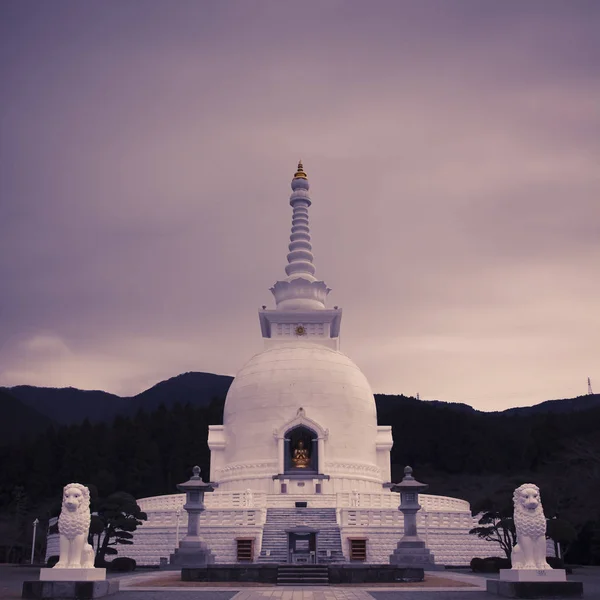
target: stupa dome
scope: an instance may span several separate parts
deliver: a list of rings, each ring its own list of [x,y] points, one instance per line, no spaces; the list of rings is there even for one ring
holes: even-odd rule
[[[274,346],[255,355],[240,369],[229,390],[224,407],[224,426],[227,432],[226,463],[233,463],[276,459],[277,447],[273,436],[265,433],[278,430],[293,419],[301,407],[307,418],[329,431],[328,438],[327,461],[340,461],[376,465],[377,424],[375,400],[367,379],[357,366],[343,353],[320,344],[301,341],[291,341],[285,344]]]

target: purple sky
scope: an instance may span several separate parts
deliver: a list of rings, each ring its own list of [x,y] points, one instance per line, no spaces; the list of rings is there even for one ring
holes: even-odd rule
[[[223,0],[2,1],[0,14],[0,385],[28,384],[102,389],[132,396],[162,379],[190,370],[234,374],[262,345],[256,309],[273,304],[268,287],[283,276],[291,218],[289,183],[301,157],[311,182],[311,225],[317,273],[333,289],[328,302],[343,307],[342,348],[365,372],[375,392],[420,394],[422,398],[464,402],[491,411],[585,393],[587,376],[600,388],[600,5],[597,0],[386,0]]]

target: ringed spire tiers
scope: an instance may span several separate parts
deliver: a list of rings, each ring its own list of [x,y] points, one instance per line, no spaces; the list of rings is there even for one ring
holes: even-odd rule
[[[317,279],[312,250],[308,210],[312,203],[309,194],[310,185],[302,161],[299,162],[291,183],[292,191],[289,202],[292,208],[292,223],[285,269],[286,277],[277,281],[271,289],[277,306],[274,310],[263,309],[259,314],[263,336],[269,343],[279,341],[292,341],[299,336],[337,349],[341,311],[338,307],[327,309],[325,305],[326,298],[331,290],[324,281]]]
[[[291,231],[287,257],[288,263],[285,268],[286,278],[277,282],[271,290],[275,298],[278,309],[325,309],[325,299],[330,290],[323,281],[318,281],[315,275],[316,270],[314,265],[309,224],[308,209],[311,205],[311,200],[309,194],[309,183],[301,160],[291,183],[292,193],[289,201],[293,210]]]

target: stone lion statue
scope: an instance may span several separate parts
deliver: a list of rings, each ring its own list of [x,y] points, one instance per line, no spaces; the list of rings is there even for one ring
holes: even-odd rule
[[[88,536],[91,519],[90,506],[90,496],[89,489],[80,483],[70,483],[64,487],[61,512],[58,521],[58,526],[60,537],[60,548],[59,561],[53,568],[94,568],[95,553],[91,545],[87,543]]]
[[[511,558],[512,564],[512,569],[523,569],[546,570],[553,568],[546,562],[546,521],[541,502],[539,487],[534,484],[526,483],[515,489],[513,496],[514,508],[514,521],[517,539],[517,543],[513,549]]]

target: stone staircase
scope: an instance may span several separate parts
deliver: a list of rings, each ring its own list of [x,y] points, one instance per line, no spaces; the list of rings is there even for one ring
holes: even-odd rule
[[[307,526],[318,530],[317,541],[317,564],[324,564],[344,562],[344,558],[342,550],[340,530],[336,520],[336,508],[311,508],[268,508],[263,531],[261,553],[257,559],[258,563],[270,563],[285,564],[289,562],[288,551],[288,537],[285,530],[297,526]],[[329,550],[330,556],[327,556]]]
[[[329,585],[328,567],[325,565],[316,565],[280,565],[278,568],[277,581],[277,585]]]

